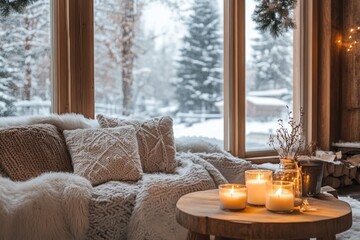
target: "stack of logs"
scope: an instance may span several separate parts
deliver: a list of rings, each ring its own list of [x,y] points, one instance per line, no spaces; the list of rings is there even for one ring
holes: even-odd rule
[[[353,166],[345,162],[339,161],[334,161],[330,162],[324,162],[323,177],[322,186],[328,185],[334,188],[338,188],[344,186],[352,185],[354,181],[359,184],[360,182],[360,167],[359,169],[355,166]]]

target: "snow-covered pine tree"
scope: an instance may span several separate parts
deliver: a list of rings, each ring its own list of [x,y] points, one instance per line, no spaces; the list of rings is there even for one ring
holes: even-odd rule
[[[157,1],[141,0],[95,0],[94,5],[95,9],[94,13],[95,23],[95,46],[100,48],[95,48],[96,64],[95,79],[100,82],[95,84],[102,87],[96,89],[96,103],[118,102],[118,99],[122,99],[122,115],[129,115],[134,113],[134,106],[137,90],[135,88],[142,84],[133,82],[137,80],[135,75],[136,65],[136,58],[144,54],[144,51],[136,45],[142,40],[138,38],[142,30],[140,25],[140,21],[143,10],[148,5]],[[157,0],[160,2],[168,7],[178,14],[179,6],[184,0]],[[109,99],[109,96],[115,96],[116,99]],[[118,90],[121,85],[122,91]]]
[[[7,1],[0,1],[0,15],[6,17],[12,13],[19,13],[23,12],[26,7],[34,2],[38,1],[36,0],[15,0],[9,1],[9,0]]]
[[[9,60],[10,57],[19,53],[13,45],[15,38],[13,34],[9,34],[8,27],[7,27],[9,23],[8,19],[0,17],[1,21],[0,22],[0,75],[0,116],[9,116],[14,114],[14,104],[15,99],[14,95],[16,87],[19,81],[16,81],[16,74],[20,71],[19,64],[15,62]]]
[[[292,87],[292,68],[293,64],[292,45],[293,40],[291,33],[285,33],[282,35],[275,38],[267,31],[260,34],[260,37],[253,39],[252,50],[252,62],[251,67],[254,73],[254,79],[253,90],[267,90],[284,88],[291,89]]]
[[[217,2],[212,0],[194,0],[193,11],[186,24],[189,33],[183,39],[184,45],[180,51],[180,56],[177,76],[176,89],[176,97],[179,103],[179,112],[214,113],[219,112],[214,104],[222,99],[222,73],[221,58],[222,48],[220,32],[220,18],[216,6]]]
[[[11,80],[11,84],[14,86],[14,97],[18,100],[31,100],[36,94],[48,97],[41,100],[50,100],[50,66],[51,62],[49,61],[51,52],[50,45],[50,4],[49,0],[39,0],[23,9],[23,13],[13,13],[1,19],[2,21],[0,32],[0,40],[2,43],[1,55],[4,59],[5,66],[4,70]],[[49,86],[42,89],[41,86]],[[33,93],[36,88],[37,93]],[[44,79],[40,79],[41,75]]]
[[[0,55],[0,116],[10,116],[14,114],[14,107],[13,103],[15,99],[11,93],[11,87],[12,83],[11,78],[11,74],[10,73],[5,71],[7,69],[3,67],[5,66],[4,58]],[[0,53],[2,50],[0,45],[0,47]]]

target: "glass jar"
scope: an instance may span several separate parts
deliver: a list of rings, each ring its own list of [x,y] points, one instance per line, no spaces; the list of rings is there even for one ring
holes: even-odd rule
[[[245,185],[237,184],[222,184],[220,185],[219,186],[219,195],[220,205],[221,209],[226,210],[235,211],[244,209],[246,206],[247,193],[247,189]]]
[[[299,207],[302,203],[302,177],[301,170],[298,166],[296,160],[288,158],[281,158],[280,160],[279,169],[274,172],[273,180],[276,181],[285,181],[292,182],[294,185],[294,205]]]
[[[274,181],[272,182],[267,184],[266,193],[266,202],[265,206],[267,210],[275,212],[284,213],[288,213],[293,211],[294,207],[294,187],[293,182],[283,181]]]
[[[272,177],[273,173],[271,170],[249,170],[245,171],[245,182],[247,189],[248,193],[247,197],[247,201],[249,204],[262,206],[265,205],[266,187],[267,183],[272,181]]]

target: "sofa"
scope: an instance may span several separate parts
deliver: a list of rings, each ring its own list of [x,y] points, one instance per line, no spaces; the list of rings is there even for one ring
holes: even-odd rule
[[[230,182],[235,183],[244,183],[244,171],[254,167],[251,163],[233,156],[222,150],[209,139],[190,137],[174,138],[172,128],[173,122],[171,118],[166,116],[151,119],[141,120],[111,118],[99,114],[96,119],[88,119],[78,114],[54,114],[47,116],[11,117],[0,118],[0,239],[174,239],[186,239],[187,231],[175,221],[175,209],[177,200],[182,196],[191,192],[217,188],[219,184]]]

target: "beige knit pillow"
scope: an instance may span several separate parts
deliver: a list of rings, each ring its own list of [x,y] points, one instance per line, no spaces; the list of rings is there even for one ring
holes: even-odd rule
[[[135,128],[137,140],[139,147],[139,151],[142,167],[144,172],[163,172],[170,173],[174,172],[177,165],[175,158],[175,149],[173,131],[173,122],[172,118],[167,116],[150,119],[145,121],[113,118],[106,117],[102,115],[97,115],[97,119],[101,127],[104,128],[133,125]]]
[[[66,140],[66,143],[70,152],[74,168],[74,173],[78,174],[86,178],[94,185],[96,185],[107,182],[111,180],[127,181],[134,181],[139,180],[142,176],[142,170],[138,150],[134,127],[130,126],[125,127],[101,129],[88,129],[66,130],[63,132]]]
[[[67,150],[64,138],[60,130],[55,126],[48,124],[37,124],[33,125],[27,125],[0,129],[0,163],[2,168],[11,179],[15,181],[24,181],[37,176],[45,172],[71,172],[72,170],[71,158]]]

